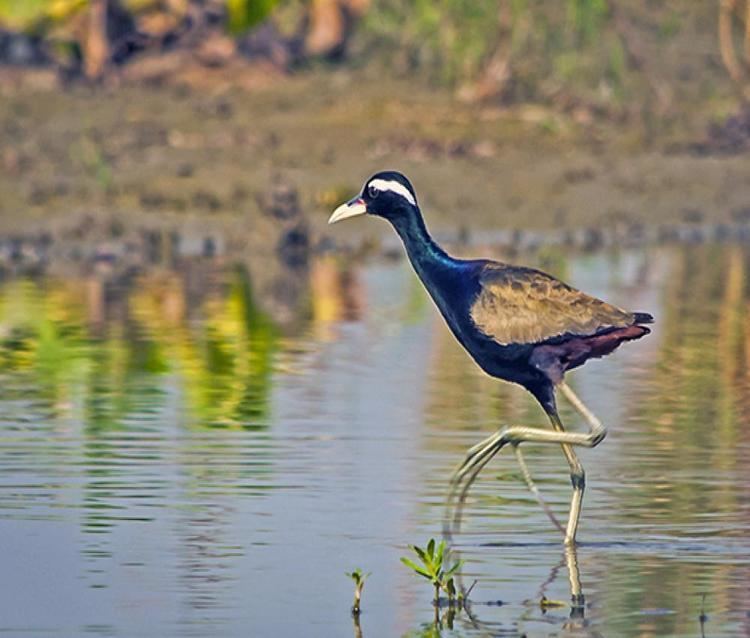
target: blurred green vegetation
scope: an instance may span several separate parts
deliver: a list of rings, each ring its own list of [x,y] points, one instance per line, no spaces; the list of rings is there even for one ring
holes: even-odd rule
[[[667,3],[631,0],[615,3],[609,0],[418,0],[408,3],[392,0],[175,0],[112,0],[106,21],[94,11],[100,0],[0,0],[0,28],[33,33],[50,42],[45,52],[59,64],[74,68],[77,57],[94,61],[81,66],[88,77],[97,78],[106,72],[108,59],[121,65],[144,48],[158,56],[178,44],[198,50],[217,34],[224,47],[209,50],[211,65],[220,65],[236,54],[263,57],[279,67],[305,69],[316,59],[327,59],[351,68],[374,65],[392,74],[421,79],[435,86],[457,89],[464,98],[505,102],[543,102],[567,109],[612,115],[654,113],[660,116],[695,103],[718,111],[723,101],[737,98],[736,86],[747,76],[747,60],[733,51],[733,40],[739,41],[744,24],[745,43],[750,42],[750,28],[741,14],[741,2],[724,19],[719,42],[719,3],[691,3],[677,11]],[[260,25],[271,25],[253,43],[235,47],[224,36],[242,38]]]
[[[279,2],[276,0],[226,0],[227,11],[228,15],[228,28],[231,33],[238,34],[243,32],[255,25],[259,23],[267,17]]]
[[[435,81],[451,84],[477,76],[490,57],[500,48],[505,47],[507,56],[523,64],[534,51],[541,53],[561,74],[571,76],[584,67],[582,55],[587,47],[597,50],[611,48],[616,41],[607,30],[611,17],[606,0],[570,0],[552,3],[541,0],[510,0],[498,3],[492,0],[477,0],[471,3],[464,0],[419,0],[413,3],[404,3],[393,0],[379,0],[365,18],[365,28],[388,43],[401,66],[425,69]]]
[[[91,4],[91,0],[0,0],[0,25],[14,31],[43,31],[47,28],[62,23],[84,10]],[[233,34],[240,34],[265,19],[278,4],[280,0],[222,0],[225,6],[227,21],[227,30]],[[166,2],[162,0],[119,0],[118,4],[129,13],[136,16],[153,11],[162,11],[166,13],[183,14],[190,3],[189,0],[174,0]]]
[[[364,27],[374,39],[380,39],[380,48],[392,53],[401,69],[426,69],[434,80],[452,83],[467,74],[475,73],[497,39],[498,33],[497,15],[499,3],[487,0],[472,2],[461,0],[417,0],[412,3],[404,3],[397,0],[379,0],[376,7],[365,16]]]
[[[86,5],[87,0],[0,0],[0,25],[12,30],[24,31],[31,29],[39,23],[48,19],[55,19],[62,20]]]

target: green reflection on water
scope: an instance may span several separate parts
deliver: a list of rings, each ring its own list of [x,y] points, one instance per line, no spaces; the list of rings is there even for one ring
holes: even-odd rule
[[[274,364],[282,342],[275,324],[259,309],[246,271],[207,266],[180,272],[155,270],[128,282],[113,282],[105,277],[8,281],[0,285],[0,361],[7,423],[5,468],[11,482],[26,462],[44,485],[5,492],[6,517],[51,516],[43,496],[53,483],[76,478],[56,497],[60,505],[83,509],[84,555],[91,559],[109,558],[108,531],[125,521],[178,519],[181,572],[191,584],[203,577],[198,594],[226,601],[233,555],[207,553],[206,548],[244,546],[231,535],[236,523],[232,509],[245,497],[299,482],[314,497],[321,462],[304,463],[269,442]],[[571,375],[571,383],[604,406],[620,406],[607,443],[585,457],[592,479],[584,508],[580,557],[582,585],[591,605],[585,621],[603,635],[694,635],[703,592],[710,626],[737,628],[745,619],[750,564],[736,552],[746,550],[750,407],[750,288],[748,251],[737,246],[664,248],[648,259],[638,255],[651,279],[644,284],[628,276],[628,255],[610,261],[542,255],[546,267],[563,276],[608,269],[604,295],[657,314],[655,334],[597,364],[609,385],[581,370]],[[427,532],[438,530],[448,475],[470,444],[504,423],[543,424],[543,414],[524,391],[481,374],[442,324],[406,265],[391,282],[392,269],[374,283],[376,267],[365,278],[357,267],[327,259],[313,263],[311,333],[303,336],[326,353],[329,381],[336,381],[367,342],[373,348],[391,338],[383,326],[408,326],[428,344],[422,366],[427,377],[423,422],[416,425],[421,448],[407,455],[416,470],[397,497],[412,500]],[[514,461],[506,455],[484,475],[468,514],[476,531],[465,554],[489,599],[497,586],[519,579],[509,607],[477,607],[477,614],[503,622],[544,623],[544,634],[570,626],[533,606],[518,610],[559,558],[557,548],[545,549],[549,525],[521,484]],[[345,457],[354,439],[363,464],[382,461],[380,436],[319,436],[329,430],[298,426],[328,467],[334,465],[324,453]],[[567,470],[559,451],[529,446],[527,457],[538,481],[557,508],[568,506]],[[336,329],[340,321],[360,321],[369,313],[375,328],[365,341],[349,335],[357,349],[337,354],[323,345],[347,337]],[[277,530],[266,516],[246,528],[273,551]],[[331,493],[345,513],[352,484],[331,473]],[[14,420],[57,431],[50,440],[16,432]],[[326,534],[345,534],[347,545],[358,540],[332,516]],[[312,393],[311,402],[331,401],[330,414],[348,413],[349,405]],[[317,387],[312,378],[327,371],[312,366],[294,385]],[[642,289],[654,291],[653,305],[634,301]],[[540,545],[535,551],[511,546],[517,538]],[[91,577],[91,587],[108,587],[106,574]],[[434,626],[415,623],[414,635],[429,635]],[[395,290],[398,304],[383,309],[383,300]],[[512,541],[507,548],[481,546],[498,539]],[[382,537],[401,541],[402,526]],[[422,397],[403,394],[409,408]],[[547,580],[567,586],[564,574]],[[549,595],[564,599],[560,586]],[[206,533],[197,539],[190,535],[196,528]],[[410,613],[419,605],[404,599]]]
[[[660,318],[661,344],[654,363],[639,381],[639,400],[632,403],[632,414],[637,423],[638,444],[647,447],[651,452],[639,456],[642,466],[659,470],[659,476],[688,477],[692,480],[653,481],[630,496],[628,515],[652,518],[661,516],[676,524],[689,521],[696,511],[740,512],[739,493],[732,482],[711,480],[723,476],[739,475],[746,452],[742,445],[750,424],[750,365],[750,325],[748,318],[750,291],[747,275],[750,258],[739,246],[724,247],[696,247],[675,251],[669,274],[664,281],[664,315]]]
[[[748,460],[747,434],[750,430],[750,279],[750,254],[740,246],[692,246],[673,250],[663,284],[663,316],[659,317],[661,343],[652,366],[638,380],[630,410],[632,417],[628,438],[636,453],[618,457],[616,472],[624,476],[629,486],[618,491],[619,505],[611,515],[624,523],[639,524],[685,539],[696,538],[708,546],[685,550],[684,555],[621,555],[610,562],[612,584],[607,589],[607,605],[615,609],[645,610],[670,610],[670,614],[645,614],[633,621],[644,635],[666,635],[686,631],[695,623],[704,593],[708,613],[746,613],[747,598],[737,585],[750,579],[750,565],[729,553],[706,557],[705,551],[724,546],[723,538],[745,538],[750,518],[747,506],[748,474],[743,470]]]
[[[56,507],[81,508],[80,526],[86,536],[81,555],[92,565],[87,571],[92,589],[109,587],[107,574],[97,561],[111,559],[109,535],[115,526],[128,523],[140,524],[155,520],[159,504],[191,504],[179,513],[188,529],[196,529],[208,520],[220,530],[225,510],[212,505],[221,495],[267,491],[273,460],[262,440],[269,425],[273,359],[279,343],[278,331],[269,317],[257,306],[248,274],[243,268],[228,269],[200,263],[185,272],[155,271],[127,281],[96,275],[85,278],[9,280],[0,286],[0,363],[7,381],[2,392],[7,419],[30,424],[16,435],[10,434],[2,470],[24,472],[33,480],[49,471],[53,481],[68,481],[70,494],[44,503],[39,516],[53,517]],[[0,508],[7,517],[35,505],[25,497],[7,492]],[[251,437],[207,435],[216,428],[252,431]],[[186,542],[186,561],[191,567],[203,560]],[[15,458],[28,459],[29,469],[22,466]]]
[[[278,333],[272,321],[257,306],[246,270],[237,268],[228,272],[208,273],[196,292],[194,283],[174,272],[151,273],[124,285],[97,278],[35,281],[27,279],[5,282],[0,288],[0,364],[6,372],[22,376],[36,395],[60,415],[81,409],[86,430],[105,431],[124,427],[126,421],[146,417],[165,405],[165,378],[176,377],[186,415],[185,423],[191,427],[221,427],[264,428],[268,421],[273,357],[278,345]]]

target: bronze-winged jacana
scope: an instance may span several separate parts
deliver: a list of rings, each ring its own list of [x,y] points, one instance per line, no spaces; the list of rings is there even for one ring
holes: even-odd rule
[[[564,534],[565,543],[574,545],[585,484],[585,473],[573,446],[596,447],[604,438],[607,430],[562,380],[566,371],[582,365],[589,359],[609,354],[624,341],[635,340],[651,332],[643,324],[654,322],[651,314],[626,311],[585,294],[538,270],[487,260],[462,260],[451,257],[430,237],[422,217],[414,189],[406,177],[394,170],[376,173],[365,183],[360,194],[337,208],[330,217],[328,224],[367,213],[390,221],[402,240],[412,265],[455,336],[482,369],[491,376],[520,384],[534,396],[547,414],[554,431],[522,426],[506,427],[470,449],[463,463],[454,473],[453,484],[455,490],[466,480],[461,499],[481,470],[503,446],[512,444],[528,485],[537,496],[552,520]],[[545,505],[534,485],[519,447],[524,441],[560,444],[569,465],[573,491],[567,527],[563,529]],[[590,426],[587,433],[566,432],[556,408],[555,389],[560,390]]]

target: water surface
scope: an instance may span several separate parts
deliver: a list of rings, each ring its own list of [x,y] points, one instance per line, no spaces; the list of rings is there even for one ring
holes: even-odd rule
[[[263,312],[245,271],[201,261],[186,275],[167,270],[150,273],[123,287],[107,286],[99,277],[10,279],[0,285],[0,541],[2,551],[0,631],[10,635],[185,636],[435,636],[430,587],[399,564],[409,545],[441,534],[448,477],[468,447],[505,423],[544,424],[542,413],[522,390],[484,376],[454,342],[406,263],[373,261],[360,265],[322,258],[312,267],[311,298],[295,326],[282,328]],[[582,619],[565,607],[542,611],[539,598],[570,601],[569,572],[559,536],[523,485],[512,455],[505,451],[487,467],[470,495],[457,545],[465,561],[464,580],[477,582],[472,610],[437,628],[445,636],[701,636],[700,613],[706,610],[705,636],[750,634],[750,306],[750,255],[738,246],[656,247],[641,251],[545,259],[541,264],[595,295],[657,316],[654,334],[568,376],[572,386],[610,428],[602,446],[580,453],[589,478],[576,558],[587,605]],[[570,491],[564,458],[556,447],[526,446],[527,460],[548,501],[564,518]],[[369,571],[359,629],[349,616],[352,588],[344,573],[356,567]],[[571,427],[581,427],[567,408],[562,415]]]

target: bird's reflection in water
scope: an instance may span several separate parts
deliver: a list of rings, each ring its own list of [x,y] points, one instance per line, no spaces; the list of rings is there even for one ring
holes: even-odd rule
[[[577,547],[573,545],[566,545],[560,560],[551,570],[546,580],[540,585],[536,600],[528,601],[527,610],[517,621],[532,620],[529,613],[537,614],[540,608],[545,621],[560,625],[563,629],[594,637],[600,634],[590,629],[585,618],[585,597],[581,582]],[[512,627],[508,627],[508,621],[487,621],[482,619],[482,608],[498,604],[474,602],[469,598],[473,583],[467,588],[460,571],[457,575],[458,587],[466,596],[466,603],[462,609],[450,619],[452,628],[454,619],[467,624],[466,628],[488,632],[493,636],[518,635],[517,622],[512,622]],[[452,559],[458,560],[460,551],[454,543],[454,538],[460,531],[467,488],[457,495],[454,487],[447,496],[444,520],[444,536],[449,545]],[[562,569],[567,571],[570,594],[569,602],[550,600],[546,595],[547,590],[559,577]],[[561,618],[559,611],[565,608],[570,608],[567,617]],[[436,618],[435,627],[439,630],[442,625]]]
[[[539,597],[541,608],[559,606],[546,598],[546,590],[557,578],[561,569],[566,566],[570,585],[570,594],[571,618],[576,617],[584,618],[585,602],[585,597],[582,590],[578,562],[577,549],[573,546],[566,546],[564,550],[563,556],[560,561],[551,571],[549,576],[541,585],[539,591]]]
[[[501,620],[489,620],[484,617],[488,609],[503,605],[498,601],[472,601],[471,596],[472,583],[467,590],[459,573],[458,577],[460,588],[465,592],[466,598],[463,605],[449,606],[435,606],[433,622],[425,623],[405,634],[403,638],[437,638],[446,630],[461,635],[481,635],[502,637],[525,635],[522,629],[523,622],[543,622],[584,637],[600,638],[602,634],[589,626],[585,616],[585,598],[581,583],[577,548],[566,546],[559,562],[552,567],[548,576],[540,585],[537,597],[524,603],[524,612],[517,618],[505,618]],[[567,571],[570,590],[570,602],[558,601],[547,598],[546,591],[560,577],[562,569]],[[358,616],[353,616],[355,638],[363,636]],[[455,547],[450,551],[454,557],[459,554]]]
[[[494,636],[518,635],[520,622],[533,620],[538,622],[540,619],[538,615],[541,608],[542,621],[557,625],[566,630],[573,631],[580,635],[598,637],[599,633],[590,629],[585,618],[585,598],[581,583],[577,549],[573,547],[566,547],[560,561],[554,565],[545,581],[539,586],[537,599],[526,601],[524,606],[526,610],[518,619],[499,621],[489,621],[482,619],[482,608],[492,606],[494,603],[468,602],[465,608],[465,615],[460,619],[470,628],[487,632]],[[570,590],[570,603],[548,599],[545,592],[558,578],[562,569],[567,571]],[[566,617],[561,615],[562,609],[570,609]]]
[[[560,561],[551,571],[549,576],[539,588],[539,603],[544,615],[549,617],[551,622],[557,623],[560,617],[551,610],[564,608],[568,605],[549,600],[546,596],[546,589],[557,579],[561,569],[566,568],[569,580],[570,594],[570,610],[567,618],[562,619],[562,628],[566,630],[574,630],[587,636],[599,636],[599,633],[590,629],[585,618],[585,598],[581,584],[577,547],[569,546],[564,548],[564,554]]]

